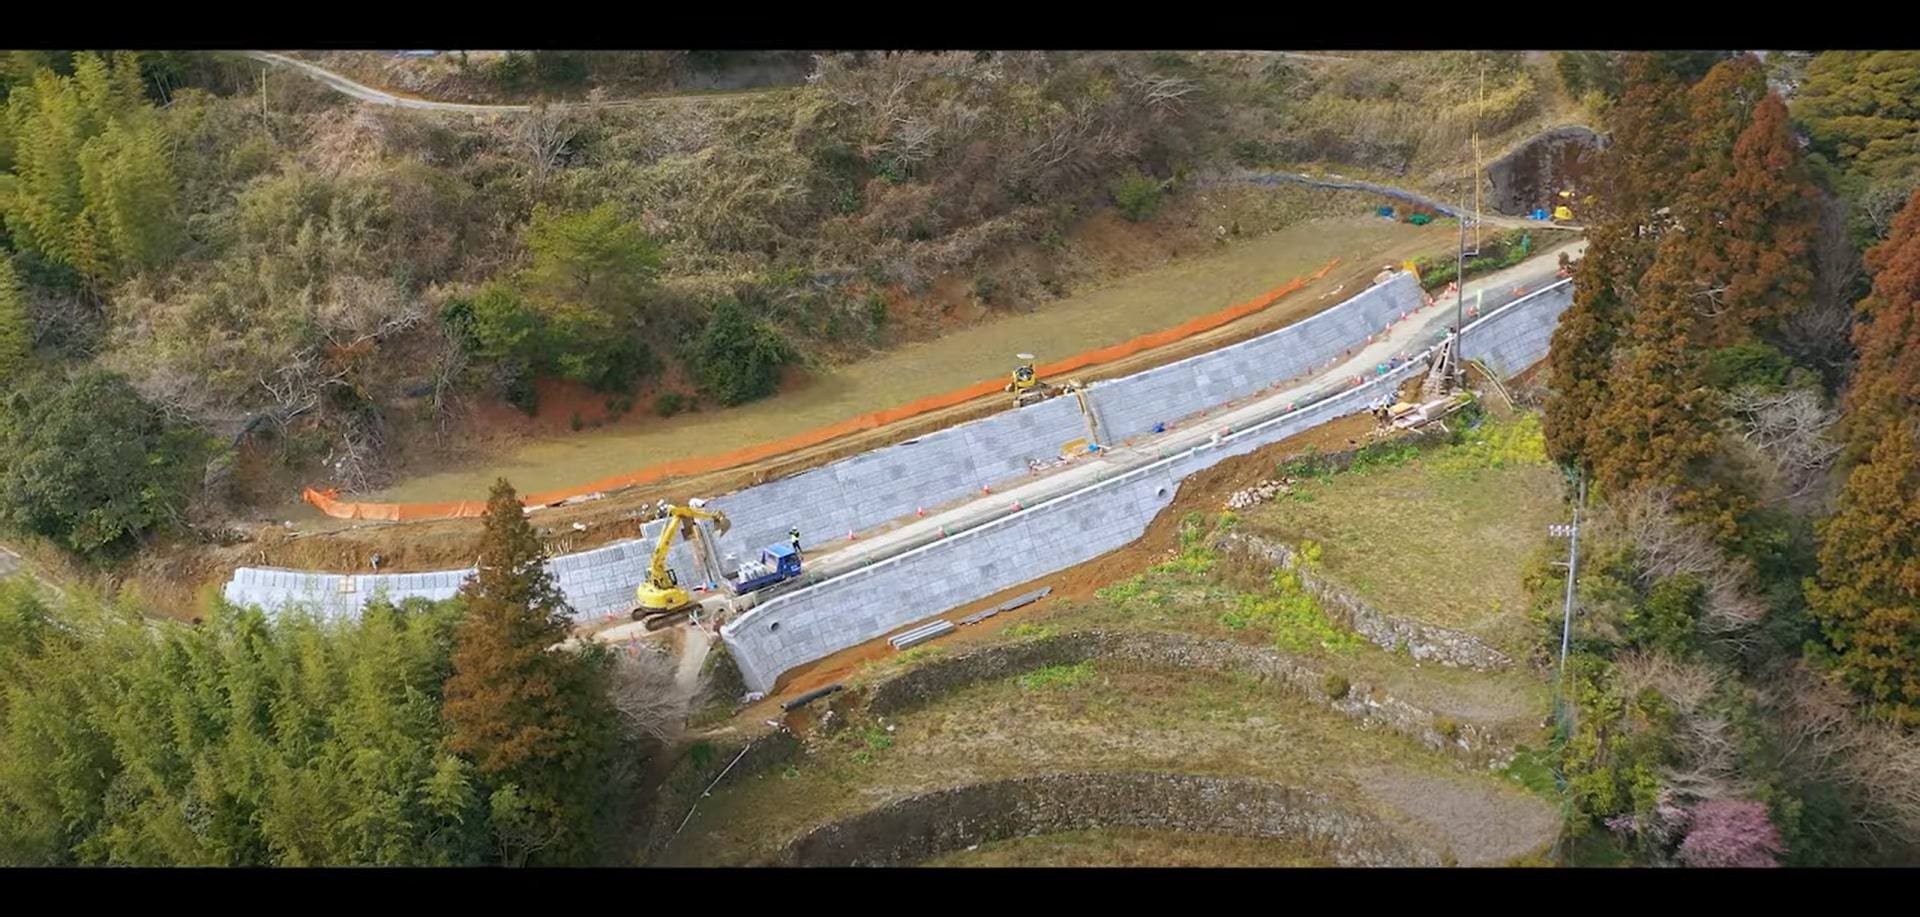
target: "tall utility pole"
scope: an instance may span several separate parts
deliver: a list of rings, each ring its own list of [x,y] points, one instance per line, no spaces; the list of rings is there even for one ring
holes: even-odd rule
[[[1451,345],[1452,381],[1455,385],[1464,384],[1464,367],[1461,347],[1465,324],[1464,317],[1464,305],[1467,293],[1465,271],[1467,255],[1467,235],[1468,213],[1463,195],[1458,246],[1458,262],[1456,278],[1456,306],[1455,337]],[[1475,234],[1474,254],[1478,254],[1480,186],[1480,152],[1478,136],[1478,123],[1484,103],[1484,62],[1481,67],[1479,94],[1470,132],[1470,151],[1472,166],[1468,180],[1473,202],[1471,211]]]
[[[1573,513],[1573,523],[1569,525],[1553,525],[1548,528],[1551,534],[1569,539],[1570,545],[1569,559],[1564,565],[1567,569],[1567,585],[1563,618],[1563,632],[1560,656],[1560,671],[1563,678],[1570,645],[1571,619],[1576,588],[1580,513],[1584,502],[1586,489],[1583,475],[1577,487],[1577,495]]]

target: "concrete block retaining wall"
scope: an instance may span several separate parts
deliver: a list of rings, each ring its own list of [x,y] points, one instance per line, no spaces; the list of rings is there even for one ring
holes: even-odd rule
[[[771,600],[723,629],[723,636],[751,689],[764,692],[787,670],[1013,586],[1086,561],[1133,541],[1173,498],[1173,492],[1186,476],[1232,456],[1242,455],[1359,410],[1385,390],[1425,371],[1428,360],[1418,359],[1370,381],[1298,410],[1223,438],[1218,446],[1203,446],[894,558],[834,580]],[[1462,354],[1482,360],[1505,379],[1545,358],[1555,323],[1571,302],[1573,284],[1568,279],[1498,309],[1470,325],[1462,334]]]
[[[710,505],[727,513],[736,528],[717,540],[721,550],[750,560],[766,545],[786,542],[790,528],[799,527],[805,547],[825,546],[853,531],[861,531],[966,497],[1029,474],[1028,460],[1054,460],[1068,443],[1089,438],[1087,422],[1076,398],[1056,398],[947,429],[713,499]]]
[[[327,574],[268,568],[239,568],[224,589],[225,599],[235,605],[273,608],[290,602],[305,604],[330,617],[356,614],[367,602],[382,594],[395,603],[415,597],[438,601],[452,597],[474,569],[405,574]],[[621,614],[631,608],[636,588],[644,577],[660,530],[669,520],[653,520],[640,527],[641,537],[592,550],[553,558],[546,565],[574,611],[575,620],[589,620],[607,614]],[[668,564],[683,586],[691,589],[701,585],[695,556],[687,545],[677,541],[669,551]]]
[[[1089,436],[1078,398],[1062,397],[935,433],[711,500],[711,507],[725,511],[737,527],[717,541],[720,550],[749,560],[766,544],[785,542],[787,529],[798,525],[809,548],[826,545],[850,529],[865,530],[1026,476],[1028,460],[1057,457],[1061,445]],[[1311,372],[1424,300],[1413,276],[1402,273],[1319,315],[1241,344],[1088,389],[1105,441],[1125,439],[1233,400],[1248,398],[1277,381]],[[435,600],[449,598],[472,571],[357,575],[242,567],[224,590],[229,602],[273,608],[289,601],[309,603],[327,614],[353,614],[382,589],[395,602],[412,596]],[[643,525],[641,538],[550,560],[557,583],[583,621],[628,609],[663,521]],[[1485,358],[1504,375],[1523,369],[1544,354],[1551,327],[1570,298],[1570,281],[1492,312],[1470,327],[1465,337],[1467,354]],[[1298,412],[1280,438],[1358,408],[1366,399],[1344,394]],[[1024,580],[1097,556],[1135,538],[1159,508],[1142,506],[1132,534],[1077,559],[1060,561]],[[698,586],[698,567],[688,546],[676,543],[667,560],[683,584]],[[1249,429],[1208,451],[1213,461],[1267,444],[1248,439]],[[1408,364],[1387,379],[1406,379],[1423,364]],[[1522,323],[1517,338],[1507,341],[1508,322]],[[847,578],[855,582],[881,568],[877,565]],[[1544,303],[1552,317],[1531,314]],[[1040,537],[1041,542],[1059,540],[1057,531]],[[1324,405],[1346,406],[1329,414]],[[1364,388],[1373,396],[1378,380]],[[919,618],[943,610],[920,610]],[[930,608],[925,597],[913,607]]]
[[[769,600],[722,629],[722,636],[750,689],[764,693],[789,669],[884,635],[903,626],[1105,554],[1137,539],[1157,514],[1170,504],[1185,477],[1229,457],[1242,455],[1361,409],[1381,392],[1422,371],[1425,361],[1416,361],[1324,401],[1224,437],[1218,446],[1202,445],[1094,485],[817,585]]]
[[[1089,391],[1102,432],[1114,442],[1149,433],[1156,424],[1170,424],[1207,410],[1270,390],[1277,383],[1306,375],[1341,357],[1344,351],[1361,346],[1369,336],[1385,332],[1387,324],[1424,306],[1424,293],[1413,274],[1401,271],[1334,308],[1260,337],[1116,380],[1093,385]]]
[[[1566,279],[1501,307],[1468,326],[1462,333],[1461,352],[1466,359],[1483,361],[1501,380],[1512,378],[1546,357],[1553,332],[1561,316],[1571,304],[1573,296],[1573,281]]]

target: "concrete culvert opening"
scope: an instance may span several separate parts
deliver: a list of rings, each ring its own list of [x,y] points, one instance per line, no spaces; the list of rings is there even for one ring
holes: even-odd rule
[[[774,622],[769,624],[769,633],[777,632],[779,626],[779,622]]]
[[[1164,497],[1166,493],[1166,486],[1161,486],[1156,489],[1156,497]]]

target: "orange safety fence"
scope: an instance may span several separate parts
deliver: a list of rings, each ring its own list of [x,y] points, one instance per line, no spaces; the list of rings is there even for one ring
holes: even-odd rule
[[[566,489],[523,496],[522,503],[530,507],[550,506],[573,498],[733,468],[885,426],[1001,392],[1005,382],[993,380],[864,415],[773,442],[718,454],[668,462],[636,472]],[[1185,322],[1178,326],[1036,367],[1036,374],[1045,379],[1161,347],[1218,328],[1267,308],[1280,299],[1325,276],[1341,261],[1335,257],[1318,271],[1241,304]],[[409,521],[484,516],[485,501],[393,504],[338,501],[336,491],[307,489],[303,492],[304,499],[332,518],[383,521]]]

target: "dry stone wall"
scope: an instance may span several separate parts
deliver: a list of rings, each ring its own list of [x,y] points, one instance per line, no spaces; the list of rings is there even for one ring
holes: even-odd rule
[[[807,867],[896,866],[915,864],[949,852],[990,841],[1114,826],[1303,841],[1316,853],[1342,866],[1439,866],[1444,861],[1440,854],[1402,839],[1377,820],[1344,809],[1323,794],[1255,779],[1146,773],[1047,774],[957,787],[897,800],[848,819],[816,828],[791,842],[770,865]]]

